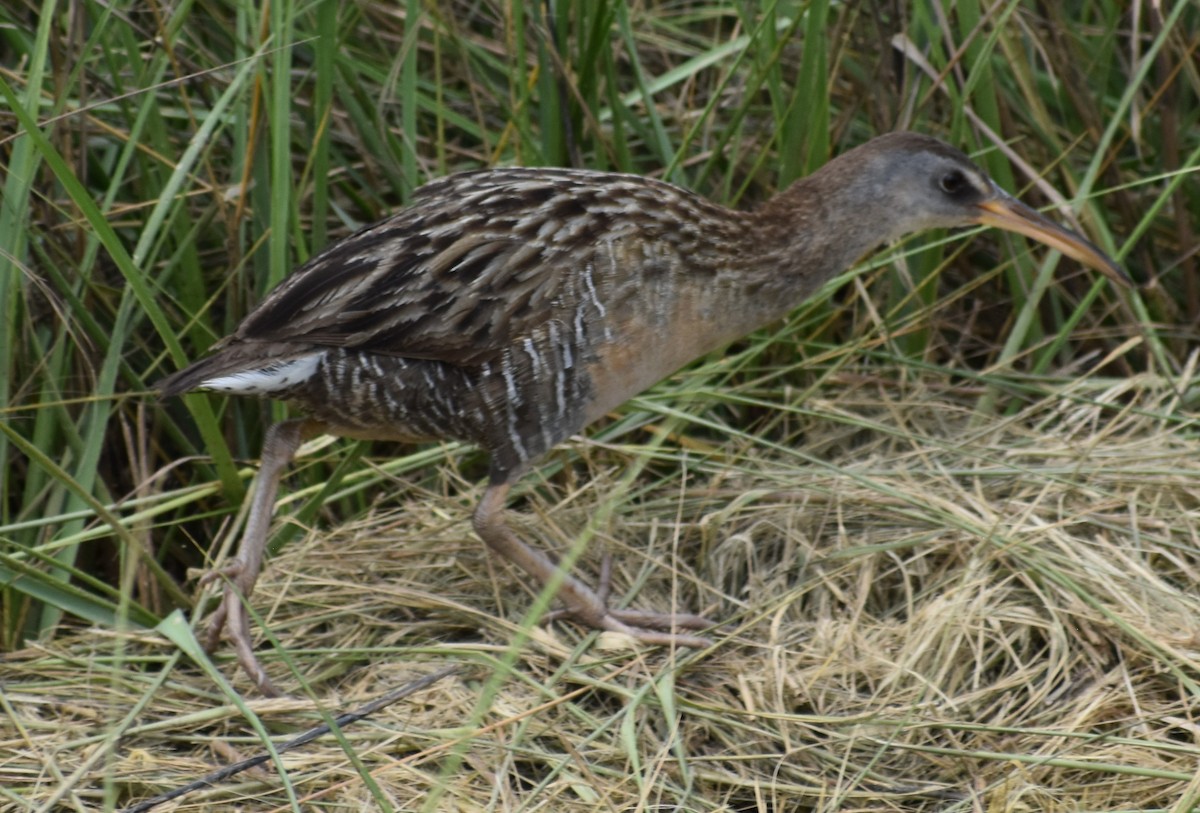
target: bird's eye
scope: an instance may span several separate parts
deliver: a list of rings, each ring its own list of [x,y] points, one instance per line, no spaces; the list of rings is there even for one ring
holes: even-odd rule
[[[948,195],[955,196],[961,193],[968,185],[967,180],[963,173],[957,170],[952,170],[941,176],[939,182],[939,186],[942,191]]]

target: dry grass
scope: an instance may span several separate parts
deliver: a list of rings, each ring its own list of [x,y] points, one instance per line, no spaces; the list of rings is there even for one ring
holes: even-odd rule
[[[955,387],[933,375],[892,380],[848,370],[822,384],[799,409],[784,410],[796,453],[817,455],[831,465],[811,465],[742,434],[707,455],[677,451],[700,443],[678,434],[647,450],[582,442],[553,474],[529,480],[517,524],[544,544],[566,546],[610,507],[582,566],[594,574],[603,549],[614,553],[617,596],[640,606],[697,608],[724,622],[707,652],[631,651],[623,642],[557,622],[513,648],[531,595],[512,568],[489,561],[468,527],[473,488],[444,466],[441,493],[420,492],[402,482],[366,519],[311,533],[271,562],[253,602],[304,678],[268,651],[270,668],[280,684],[337,713],[451,662],[469,665],[466,671],[344,730],[348,751],[331,736],[282,757],[302,810],[685,810],[689,811],[896,810],[1026,811],[1191,809],[1199,794],[1200,726],[1194,718],[1200,668],[1200,545],[1200,442],[1178,401],[1175,383],[1145,379],[1064,384],[1001,420],[974,419]],[[87,810],[144,799],[263,749],[244,715],[194,663],[178,662],[173,645],[152,635],[86,629],[4,658],[2,810]],[[188,796],[166,809],[288,809],[283,782],[270,766]],[[311,700],[249,701],[279,743],[321,720]],[[625,488],[621,468],[644,453],[667,473],[646,493]]]

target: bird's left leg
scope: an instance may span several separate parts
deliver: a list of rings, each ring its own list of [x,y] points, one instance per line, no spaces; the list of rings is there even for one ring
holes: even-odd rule
[[[700,616],[689,614],[657,613],[633,610],[609,609],[605,598],[569,573],[561,573],[562,582],[557,595],[567,606],[567,613],[577,621],[595,629],[619,631],[646,642],[700,648],[710,645],[709,639],[680,630],[697,630],[712,627],[712,622]],[[505,503],[511,482],[493,479],[476,509],[473,519],[474,529],[490,549],[506,558],[546,585],[561,569],[548,555],[527,545],[509,528],[504,518]]]
[[[226,580],[222,601],[207,627],[205,638],[205,651],[212,652],[220,641],[222,631],[226,632],[235,649],[238,662],[264,695],[279,697],[280,693],[269,679],[253,651],[249,620],[245,605],[252,593],[263,565],[278,487],[284,470],[303,441],[320,433],[324,428],[322,423],[306,419],[294,419],[275,424],[269,429],[264,442],[261,465],[254,487],[249,514],[237,555],[223,566],[204,575],[199,584],[206,585],[220,579]]]

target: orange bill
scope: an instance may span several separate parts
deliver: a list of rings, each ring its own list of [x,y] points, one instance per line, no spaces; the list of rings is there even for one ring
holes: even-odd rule
[[[982,211],[977,222],[981,224],[1019,233],[1038,241],[1104,274],[1115,282],[1123,286],[1132,286],[1132,281],[1103,251],[1082,236],[1050,220],[1031,208],[998,189],[996,196],[978,205]]]

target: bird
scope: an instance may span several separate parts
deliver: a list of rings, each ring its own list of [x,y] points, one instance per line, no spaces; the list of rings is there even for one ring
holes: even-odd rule
[[[238,554],[202,581],[224,580],[224,594],[205,635],[210,653],[227,633],[241,666],[263,694],[279,693],[254,653],[246,605],[261,572],[279,481],[302,441],[322,433],[367,440],[469,442],[489,454],[487,483],[473,513],[473,529],[493,553],[509,560],[542,584],[561,578],[557,596],[567,615],[586,627],[622,632],[649,644],[703,647],[711,620],[689,613],[657,613],[609,607],[603,594],[518,537],[504,519],[509,489],[549,450],[689,362],[781,319],[825,283],[876,249],[912,232],[942,227],[989,226],[1026,235],[1126,286],[1130,281],[1112,259],[1082,236],[1048,219],[1004,191],[958,149],[928,135],[895,131],[848,150],[752,210],[732,210],[676,185],[639,175],[569,168],[498,168],[461,172],[430,182],[415,192],[409,205],[325,248],[288,276],[203,358],[159,382],[162,397],[198,391],[287,401],[301,414],[269,428]]]

